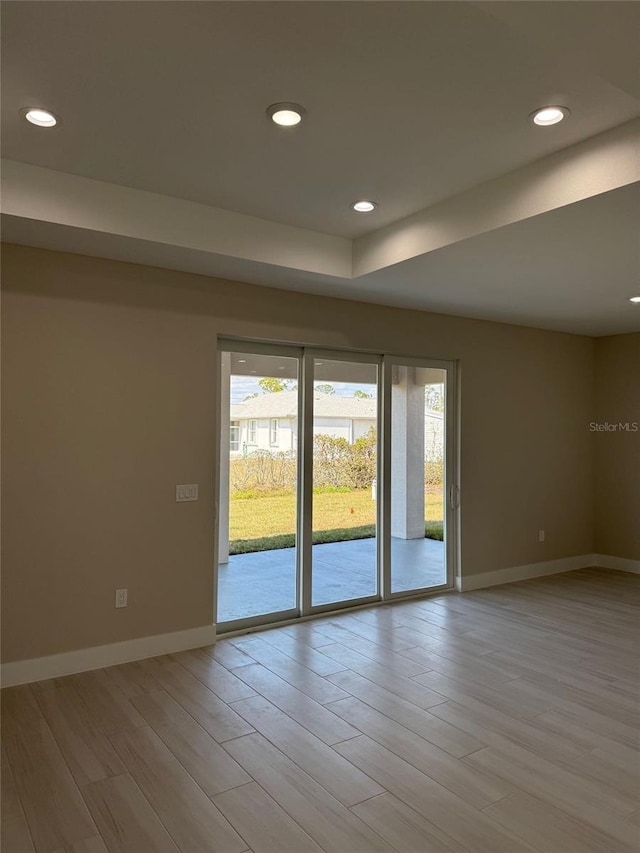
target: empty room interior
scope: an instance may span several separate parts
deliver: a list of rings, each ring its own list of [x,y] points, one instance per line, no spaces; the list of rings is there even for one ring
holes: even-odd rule
[[[640,2],[252,2],[87,2],[2,0],[2,852],[23,853],[636,853],[640,838]]]

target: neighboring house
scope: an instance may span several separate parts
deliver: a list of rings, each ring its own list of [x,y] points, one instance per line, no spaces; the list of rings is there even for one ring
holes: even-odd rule
[[[232,455],[245,455],[257,450],[267,450],[273,452],[284,452],[296,450],[297,443],[298,391],[283,391],[262,394],[230,406],[230,450]],[[376,425],[377,401],[373,399],[332,395],[316,392],[314,396],[314,414],[313,431],[315,435],[327,435],[337,438],[344,438],[350,443],[365,435]],[[426,410],[425,415],[425,450],[428,459],[441,458],[443,427],[443,412]]]
[[[283,391],[263,394],[240,403],[231,405],[230,449],[232,454],[245,454],[256,450],[289,451],[297,448],[298,391]],[[319,392],[314,394],[314,433],[346,438],[351,444],[358,438],[367,434],[370,428],[376,425],[377,400],[324,394]]]
[[[444,459],[444,415],[443,411],[425,409],[425,460],[431,462],[436,461],[440,461]]]

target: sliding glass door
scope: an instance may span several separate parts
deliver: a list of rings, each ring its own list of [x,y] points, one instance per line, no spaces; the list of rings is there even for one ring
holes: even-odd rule
[[[297,524],[299,389],[298,385],[299,359],[296,354],[272,354],[270,349],[260,347],[247,351],[226,351],[221,353],[221,437],[219,498],[220,516],[218,539],[219,563],[217,582],[218,622],[235,624],[255,619],[274,621],[296,615],[298,611]]]
[[[373,598],[378,595],[377,517],[376,489],[378,452],[378,363],[374,361],[336,359],[320,355],[313,357],[312,456],[312,520],[311,603],[313,607]]]
[[[447,497],[449,484],[447,454],[453,444],[446,439],[449,420],[447,412],[448,371],[446,367],[426,366],[418,360],[400,360],[389,358],[387,362],[387,392],[390,410],[390,436],[388,458],[389,485],[388,498],[388,561],[390,568],[390,593],[402,593],[447,585]]]
[[[454,367],[451,363],[271,345],[222,342],[220,357],[220,442],[218,531],[217,622],[224,631],[451,586],[454,549],[455,487],[453,441]]]

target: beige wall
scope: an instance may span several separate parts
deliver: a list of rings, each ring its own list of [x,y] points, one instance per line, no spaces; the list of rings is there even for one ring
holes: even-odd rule
[[[595,536],[596,553],[636,560],[640,560],[640,333],[600,338],[596,340],[596,423],[614,425],[629,423],[631,430],[635,422],[638,431],[609,430],[594,432],[595,456],[595,509],[596,513]]]
[[[462,547],[464,575],[593,552],[592,422],[594,409],[593,340],[583,337],[299,294],[117,262],[6,245],[3,256],[4,477],[3,656],[10,661],[208,624],[212,621],[214,443],[216,338],[217,334],[460,360],[462,400]],[[199,482],[201,499],[196,503],[175,504],[175,484]],[[115,610],[112,597],[116,587],[129,588],[129,608]],[[538,528],[547,530],[547,542],[538,543]],[[357,281],[344,284],[357,294]]]

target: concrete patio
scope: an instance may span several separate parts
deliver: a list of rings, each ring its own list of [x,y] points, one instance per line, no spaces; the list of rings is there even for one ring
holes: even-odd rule
[[[219,565],[218,582],[218,622],[225,622],[263,614],[288,610],[295,608],[295,548],[284,549],[231,556],[228,563]],[[313,573],[312,604],[319,605],[376,595],[376,540],[374,538],[317,545],[313,546]],[[444,584],[446,577],[443,542],[429,539],[403,539],[391,537],[392,591],[397,592]]]

